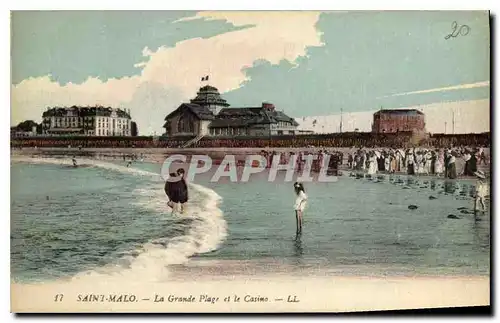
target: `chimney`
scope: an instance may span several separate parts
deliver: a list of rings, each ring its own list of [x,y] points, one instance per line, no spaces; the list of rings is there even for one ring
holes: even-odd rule
[[[262,103],[262,108],[263,108],[269,111],[274,111],[275,109],[275,108],[274,104],[265,102]]]

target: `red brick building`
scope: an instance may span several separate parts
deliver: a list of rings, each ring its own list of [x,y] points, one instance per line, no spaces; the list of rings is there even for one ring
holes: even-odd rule
[[[372,132],[375,133],[385,133],[408,132],[408,131],[415,132],[425,132],[425,115],[421,111],[414,109],[395,109],[391,110],[381,110],[376,112],[373,117]]]

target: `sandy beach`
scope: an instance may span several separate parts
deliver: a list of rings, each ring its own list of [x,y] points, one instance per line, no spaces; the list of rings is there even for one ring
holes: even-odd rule
[[[117,280],[109,280],[106,276],[78,278],[68,281],[62,279],[47,280],[43,283],[11,283],[11,311],[16,313],[79,312],[290,312],[341,312],[472,306],[490,306],[490,278],[480,274],[414,275],[400,275],[372,276],[357,274],[345,275],[323,271],[293,272],[289,270],[251,271],[261,267],[259,263],[248,266],[240,260],[234,263],[226,262],[221,266],[199,266],[204,263],[187,262],[179,266],[170,266],[168,276],[155,276],[145,267],[139,266],[140,276],[135,279],[119,274],[114,276]],[[149,150],[104,149],[91,151],[115,158],[121,154],[133,153],[148,156],[144,161],[154,161],[157,157],[161,163],[165,154],[173,154],[179,151]],[[11,150],[13,156],[64,156],[71,152],[66,149]],[[145,265],[156,265],[160,268],[165,268],[164,259],[153,258]],[[306,236],[304,245],[320,245]],[[410,234],[419,228],[415,223],[411,230],[401,232]],[[248,155],[248,149],[230,151]],[[216,227],[208,226],[206,232],[217,232]],[[163,224],[150,215],[156,226]],[[227,149],[215,150],[222,154],[229,153]],[[145,257],[152,255],[156,254],[145,252]],[[119,211],[122,218],[125,211]],[[259,152],[261,148],[255,148],[255,152]],[[147,199],[147,204],[151,205],[151,200]]]
[[[81,150],[77,148],[62,148],[53,147],[49,148],[33,148],[11,149],[11,157],[58,157],[73,156],[85,158],[104,160],[123,160],[124,156],[129,159],[133,155],[140,158],[145,162],[160,164],[164,162],[167,157],[177,154],[187,156],[199,155],[208,156],[214,160],[223,160],[226,155],[235,155],[235,162],[244,162],[249,155],[259,155],[262,150],[281,152],[306,152],[315,153],[325,149],[332,151],[341,151],[344,155],[344,159],[342,165],[338,168],[343,171],[350,171],[347,167],[347,157],[349,153],[354,153],[358,150],[357,148],[337,147],[328,147],[276,148],[229,148],[225,147],[208,149],[204,148],[190,148],[186,149],[182,148],[82,148]],[[486,165],[478,165],[478,169],[488,174],[490,173],[490,163]],[[457,158],[457,169],[462,170],[465,164],[463,159]],[[485,153],[488,159],[490,155],[489,148],[484,148]],[[376,148],[382,150],[385,148]],[[370,150],[375,148],[368,148]],[[399,174],[405,174],[404,172]]]
[[[254,147],[256,148],[232,148],[228,147],[210,148],[115,148],[69,148],[52,147],[48,148],[33,148],[11,149],[11,156],[19,155],[24,156],[58,156],[74,155],[91,156],[104,156],[120,158],[124,155],[130,155],[143,156],[145,161],[156,162],[161,162],[167,157],[174,154],[193,155],[207,155],[213,158],[222,158],[226,155],[235,155],[237,159],[244,159],[247,155],[258,154],[263,150],[281,152],[308,152],[315,153],[323,150],[343,152],[345,161],[347,158],[347,154],[356,152],[359,148],[345,147],[288,147],[280,148],[276,147],[264,148]],[[486,156],[490,156],[490,148],[483,148]],[[368,150],[372,150],[376,149],[381,151],[388,148],[365,148]]]
[[[337,312],[429,308],[472,306],[490,305],[490,282],[488,277],[406,278],[339,277],[310,277],[294,278],[266,276],[267,277],[240,277],[236,279],[216,280],[209,278],[192,282],[170,282],[151,284],[128,283],[116,285],[104,282],[87,283],[81,282],[33,284],[12,284],[11,293],[11,311],[17,312],[204,312]],[[95,295],[94,301],[85,301],[91,299],[90,295]]]

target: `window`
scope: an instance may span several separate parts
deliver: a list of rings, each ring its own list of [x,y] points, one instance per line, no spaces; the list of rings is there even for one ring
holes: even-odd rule
[[[177,128],[178,132],[185,133],[190,133],[194,132],[194,119],[191,113],[185,113],[180,116],[180,117],[178,121]]]

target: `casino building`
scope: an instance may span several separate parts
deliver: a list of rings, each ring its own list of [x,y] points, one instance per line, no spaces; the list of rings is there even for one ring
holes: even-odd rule
[[[272,103],[262,103],[262,105],[257,107],[231,107],[221,96],[217,88],[207,85],[200,88],[195,98],[188,103],[183,103],[175,110],[166,116],[164,125],[165,131],[165,135],[169,137],[182,136],[196,136],[196,141],[205,136],[215,137],[222,136],[254,136],[291,135],[298,134],[300,130],[297,130],[298,123],[292,118],[288,116],[282,111],[278,111]]]
[[[70,107],[56,107],[47,109],[42,115],[42,134],[47,135],[74,135],[97,136],[131,136],[132,122],[129,110],[115,109],[108,107],[97,106],[95,107],[81,107],[74,106]]]
[[[386,133],[409,132],[425,133],[425,116],[423,112],[415,109],[382,109],[373,114],[372,133]]]

